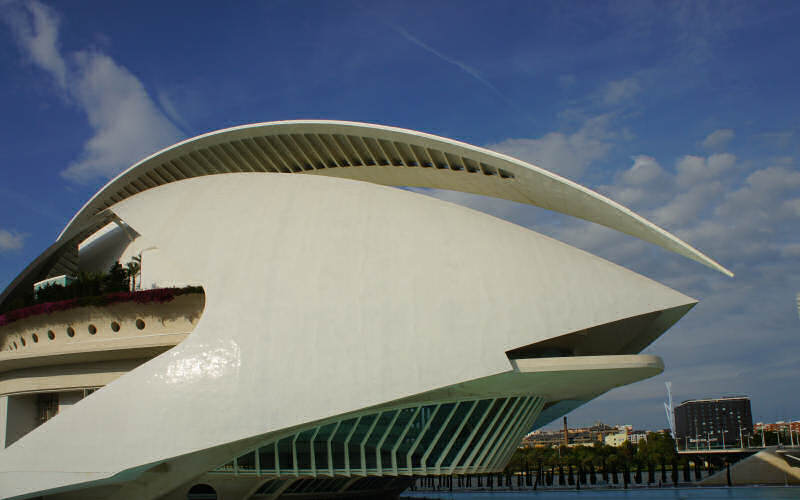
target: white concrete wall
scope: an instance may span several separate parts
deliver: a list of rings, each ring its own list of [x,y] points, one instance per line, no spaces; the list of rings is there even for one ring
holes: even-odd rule
[[[310,176],[234,174],[196,178],[145,191],[114,206],[113,211],[174,262],[173,276],[205,286],[207,306],[193,333],[179,345],[122,377],[0,454],[0,495],[14,496],[114,476],[120,472],[261,436],[287,428],[513,370],[505,351],[549,338],[638,315],[695,303],[693,299],[619,266],[529,230],[476,211],[410,192],[356,181]],[[12,466],[26,474],[6,475]]]

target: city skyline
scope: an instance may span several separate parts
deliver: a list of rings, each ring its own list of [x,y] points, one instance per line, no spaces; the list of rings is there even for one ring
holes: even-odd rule
[[[654,246],[588,223],[531,207],[452,192],[422,190],[428,194],[479,209],[562,240],[653,278],[701,301],[684,319],[644,352],[663,356],[667,370],[659,377],[611,392],[568,415],[571,423],[620,420],[645,428],[666,428],[664,381],[672,380],[674,401],[741,393],[751,396],[754,422],[797,419],[800,403],[790,397],[800,371],[794,355],[800,345],[796,299],[800,258],[800,173],[796,89],[800,76],[791,66],[800,9],[795,3],[701,4],[501,4],[464,9],[459,5],[338,4],[273,2],[219,15],[205,6],[159,5],[158,17],[144,7],[90,3],[70,7],[41,3],[0,3],[2,93],[5,155],[0,184],[0,290],[49,244],[94,191],[125,167],[178,140],[236,124],[296,118],[347,119],[397,126],[448,136],[508,153],[598,190],[678,235],[737,274],[731,279]],[[189,27],[177,35],[174,26]]]

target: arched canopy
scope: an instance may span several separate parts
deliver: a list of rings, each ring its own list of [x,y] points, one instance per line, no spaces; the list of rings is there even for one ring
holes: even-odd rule
[[[597,223],[655,244],[731,276],[731,272],[693,247],[623,206],[583,186],[536,166],[493,151],[429,134],[392,127],[343,121],[297,120],[244,125],[202,135],[171,146],[137,163],[108,183],[79,211],[62,232],[59,239],[74,235],[89,224],[92,217],[121,200],[153,187],[190,177],[246,171],[325,175],[395,186],[411,186],[451,190],[488,196],[534,205]]]

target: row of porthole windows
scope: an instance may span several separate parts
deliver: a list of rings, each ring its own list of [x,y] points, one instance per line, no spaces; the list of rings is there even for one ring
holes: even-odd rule
[[[146,324],[140,317],[135,321],[135,325],[138,330],[144,330]],[[111,330],[116,333],[121,329],[120,324],[113,320],[110,324]],[[67,326],[66,333],[68,337],[73,338],[76,334],[75,329],[71,326]],[[87,328],[89,334],[94,335],[97,333],[97,327],[93,324],[89,324]],[[55,340],[56,336],[55,332],[52,330],[48,330],[47,336],[50,341]],[[15,340],[8,346],[8,350],[16,350],[20,347]],[[35,333],[30,336],[34,344],[39,342],[39,335]],[[23,347],[28,345],[24,336],[20,336],[20,342]]]

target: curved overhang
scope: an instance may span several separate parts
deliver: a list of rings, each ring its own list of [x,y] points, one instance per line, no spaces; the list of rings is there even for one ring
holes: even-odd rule
[[[594,222],[655,244],[731,276],[731,272],[695,248],[623,206],[583,186],[536,166],[497,152],[430,134],[400,128],[353,122],[321,120],[293,120],[244,125],[204,134],[181,142],[156,153],[134,165],[113,179],[85,204],[59,235],[59,240],[68,239],[92,224],[92,218],[114,204],[147,189],[191,177],[234,172],[302,173],[340,177],[386,185],[434,188],[477,194],[533,205]]]

